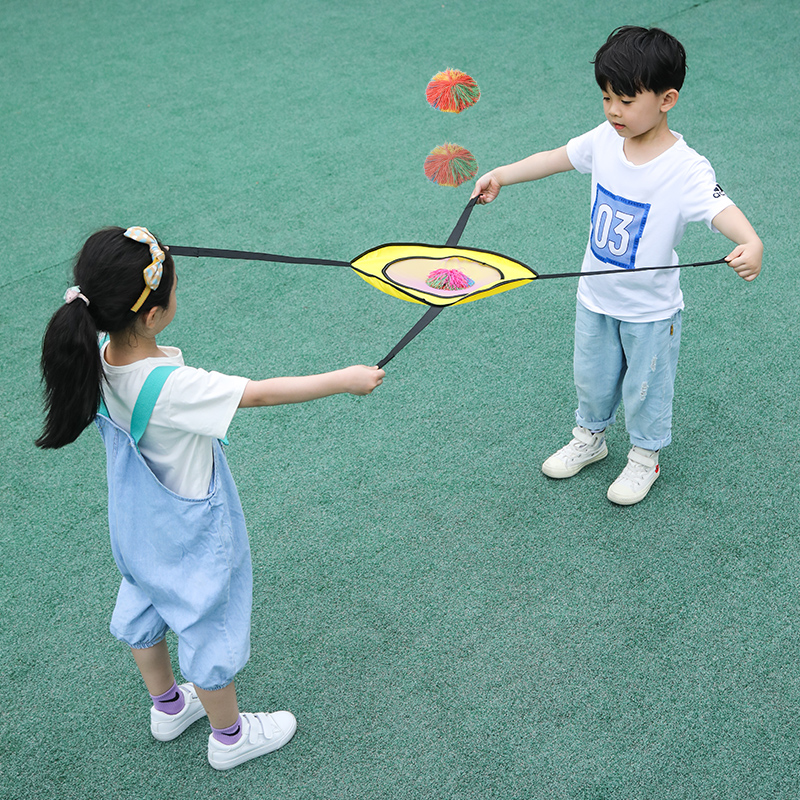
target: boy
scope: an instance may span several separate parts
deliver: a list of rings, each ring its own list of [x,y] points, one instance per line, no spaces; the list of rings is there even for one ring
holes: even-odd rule
[[[584,274],[616,267],[622,270],[679,263],[675,250],[688,222],[702,220],[737,244],[725,260],[744,280],[753,280],[760,273],[763,245],[747,219],[718,186],[712,166],[668,128],[667,113],[675,106],[685,75],[685,50],[675,38],[660,29],[627,26],[616,29],[594,56],[595,76],[602,93],[606,122],[555,150],[537,153],[521,161],[497,168],[478,179],[473,193],[481,204],[493,201],[503,186],[537,179],[574,169],[592,175],[591,231],[582,266]],[[574,375],[578,401],[573,439],[544,462],[541,470],[551,478],[569,478],[588,465],[606,457],[605,429],[614,422],[617,408],[623,400],[631,448],[625,469],[607,491],[608,500],[626,506],[642,501],[659,475],[659,451],[671,442],[672,399],[680,339],[683,299],[679,284],[679,270],[659,270],[633,275],[582,277],[578,285],[574,357]]]

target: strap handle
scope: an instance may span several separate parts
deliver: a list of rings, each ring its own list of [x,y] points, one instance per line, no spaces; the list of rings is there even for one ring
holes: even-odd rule
[[[131,419],[131,436],[138,447],[139,442],[146,429],[161,391],[168,377],[179,366],[158,366],[151,371],[145,381],[135,403]]]
[[[350,267],[350,262],[338,260],[314,258],[306,258],[239,250],[205,248],[170,245],[169,252],[173,255],[196,257],[207,257],[227,259],[256,260],[303,265],[337,266]]]
[[[382,360],[378,362],[378,368],[383,369],[388,362],[390,361],[436,317],[446,306],[429,306],[426,312],[398,343]]]
[[[471,213],[477,201],[478,195],[470,199],[449,237],[446,242],[446,246],[453,247],[457,245],[469,219]]]
[[[711,261],[686,263],[674,265],[667,265],[643,267],[627,270],[616,269],[587,272],[556,273],[550,274],[537,274],[537,280],[557,278],[589,277],[603,275],[613,275],[634,274],[647,271],[671,269],[678,269],[714,265],[726,263],[726,258],[725,257]]]
[[[425,313],[389,353],[378,363],[378,367],[382,369],[390,361],[429,324],[434,320],[439,313],[443,310],[444,306],[435,306],[431,305]],[[457,246],[478,198],[477,196],[470,199],[446,242],[446,246],[451,247]]]

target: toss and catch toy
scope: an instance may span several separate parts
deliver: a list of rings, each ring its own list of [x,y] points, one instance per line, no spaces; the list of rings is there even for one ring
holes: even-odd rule
[[[518,260],[491,251],[457,246],[477,199],[472,197],[444,245],[409,243],[384,244],[366,251],[351,261],[296,257],[257,252],[178,246],[169,246],[169,252],[174,256],[190,256],[263,261],[301,265],[349,267],[371,285],[389,295],[406,301],[429,306],[426,312],[385,357],[377,364],[382,369],[447,306],[459,305],[504,292],[539,279],[544,279],[635,274],[647,271],[719,264],[726,263],[724,258],[713,261],[624,269],[620,268],[584,273],[580,272],[541,274]]]
[[[296,257],[257,252],[178,246],[170,246],[171,255],[265,261],[301,265],[349,267],[371,285],[389,295],[406,301],[429,306],[426,312],[385,357],[377,363],[382,369],[446,307],[466,303],[503,292],[540,279],[632,274],[655,270],[725,263],[725,258],[716,261],[626,269],[618,268],[587,273],[575,272],[543,275],[518,260],[491,251],[457,246],[477,200],[477,196],[470,200],[444,245],[409,243],[384,244],[366,251],[351,261]],[[459,113],[478,101],[480,92],[474,80],[463,72],[448,69],[434,76],[426,89],[426,98],[433,107],[446,112]],[[434,149],[426,159],[424,168],[427,178],[441,185],[455,187],[477,174],[477,162],[469,151],[458,145],[447,143]]]
[[[480,91],[476,82],[467,74],[459,70],[449,68],[441,72],[437,73],[426,86],[426,99],[431,106],[443,112],[459,113],[476,103],[480,97]]]

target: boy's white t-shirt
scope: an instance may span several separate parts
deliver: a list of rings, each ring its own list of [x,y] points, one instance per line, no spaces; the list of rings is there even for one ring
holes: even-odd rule
[[[679,133],[674,145],[647,164],[635,165],[628,161],[623,150],[624,141],[607,121],[594,129],[568,141],[567,156],[577,171],[592,174],[590,235],[582,265],[582,273],[619,268],[621,272],[638,268],[680,263],[675,248],[682,238],[688,222],[703,221],[713,230],[712,219],[732,203],[717,183],[714,171],[709,162],[686,144]],[[647,322],[669,318],[685,305],[679,283],[679,270],[646,271],[640,275],[610,275],[579,279],[578,300],[589,310],[629,322]]]
[[[224,439],[249,379],[185,366],[181,351],[174,347],[158,347],[167,357],[144,359],[125,366],[111,366],[105,359],[106,344],[101,351],[107,382],[103,386],[103,396],[111,419],[129,433],[133,409],[141,388],[152,369],[159,366],[179,366],[168,378],[155,405],[150,421],[139,443],[139,449],[152,471],[164,486],[182,497],[199,498],[208,493],[213,467],[213,438]]]

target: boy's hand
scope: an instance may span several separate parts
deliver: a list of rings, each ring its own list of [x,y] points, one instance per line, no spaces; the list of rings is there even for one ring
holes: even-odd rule
[[[352,394],[361,396],[369,394],[382,383],[385,371],[375,366],[355,365],[342,370],[342,375],[344,383],[345,391]]]
[[[498,196],[501,186],[496,177],[491,172],[484,175],[477,180],[471,197],[477,197],[477,204],[486,204],[491,202]]]
[[[763,252],[763,244],[750,223],[738,207],[731,204],[713,218],[712,225],[737,245],[731,253],[725,259],[740,277],[748,281],[754,280],[760,274]]]
[[[754,241],[738,245],[734,249],[725,259],[729,265],[739,276],[748,281],[753,281],[759,274],[761,270],[763,251],[763,244],[759,238]]]

